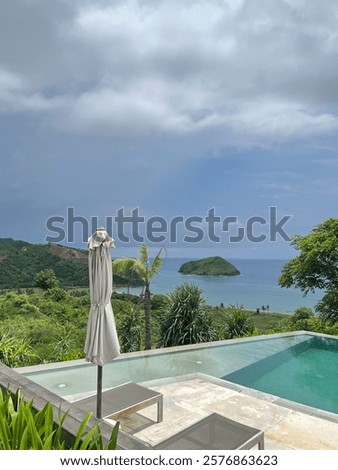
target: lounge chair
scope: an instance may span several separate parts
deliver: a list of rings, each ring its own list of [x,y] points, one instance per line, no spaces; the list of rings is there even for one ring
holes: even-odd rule
[[[180,450],[218,450],[249,449],[257,444],[260,450],[264,449],[264,434],[261,430],[247,426],[222,416],[216,413],[214,413],[188,427],[154,446],[155,449]]]
[[[102,401],[101,416],[104,418],[109,418],[117,420],[127,415],[138,411],[154,404],[157,404],[157,422],[163,421],[163,395],[160,393],[140,385],[133,382],[129,382],[105,391],[102,394]],[[91,396],[74,402],[74,404],[86,412],[95,412],[96,408],[96,395]]]

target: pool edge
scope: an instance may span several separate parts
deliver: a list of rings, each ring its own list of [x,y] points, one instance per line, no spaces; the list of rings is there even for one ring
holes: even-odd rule
[[[183,351],[208,347],[215,347],[240,343],[252,342],[266,340],[274,338],[279,338],[303,335],[313,336],[317,336],[335,339],[338,340],[337,336],[302,330],[299,331],[287,332],[264,335],[251,336],[239,338],[207,342],[188,345],[170,347],[124,353],[115,359],[113,360],[116,361],[137,357],[150,356],[156,354],[164,354],[169,352],[173,353]],[[92,364],[84,359],[57,362],[14,368],[17,372],[22,374],[52,369],[72,367],[82,365],[90,365]]]

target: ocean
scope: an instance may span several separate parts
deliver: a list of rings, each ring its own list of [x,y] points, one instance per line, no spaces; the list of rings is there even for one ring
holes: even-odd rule
[[[285,313],[291,313],[301,306],[313,307],[324,294],[319,291],[304,297],[300,289],[290,288],[282,288],[277,284],[283,266],[287,260],[251,260],[237,259],[229,260],[242,274],[238,276],[226,277],[183,275],[177,272],[182,264],[191,259],[173,258],[165,258],[159,274],[154,277],[151,284],[151,291],[155,294],[167,294],[177,286],[185,282],[191,283],[200,287],[206,300],[209,305],[216,306],[221,304],[228,305],[242,305],[250,310],[269,306],[269,311]],[[139,294],[142,290],[134,288],[129,292]],[[117,289],[122,293],[126,289]]]

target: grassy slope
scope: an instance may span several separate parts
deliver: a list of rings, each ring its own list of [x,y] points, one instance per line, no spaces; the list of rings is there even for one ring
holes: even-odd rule
[[[282,320],[286,318],[286,315],[279,313],[272,312],[266,313],[262,313],[258,314],[248,310],[248,311],[252,316],[256,329],[263,333],[269,330],[274,330],[278,329]],[[226,309],[220,308],[212,308],[211,312],[213,321],[215,327],[221,329],[223,326],[223,319],[226,313]]]

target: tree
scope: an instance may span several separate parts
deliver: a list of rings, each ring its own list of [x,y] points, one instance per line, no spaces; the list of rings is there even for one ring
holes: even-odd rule
[[[291,315],[290,319],[291,319],[293,323],[295,323],[302,320],[307,320],[312,317],[314,316],[311,308],[309,307],[300,307],[296,309],[293,315]]]
[[[282,269],[281,275],[279,279],[279,284],[283,287],[288,287],[294,286],[303,291],[305,295],[318,289],[324,290],[324,295],[320,302],[315,307],[316,311],[325,319],[333,323],[338,320],[338,219],[331,218],[316,226],[309,234],[304,236],[298,235],[293,236],[291,243],[301,254],[286,263]]]
[[[159,345],[164,347],[191,344],[210,341],[214,340],[214,332],[211,326],[211,319],[208,313],[207,305],[200,288],[191,284],[185,283],[175,288],[170,294],[168,305],[161,326],[161,337]]]
[[[130,270],[134,271],[143,281],[144,285],[144,292],[143,296],[145,313],[145,349],[151,349],[151,341],[152,337],[151,324],[151,293],[150,289],[151,281],[154,275],[158,274],[159,270],[162,265],[162,261],[161,256],[163,248],[161,248],[155,257],[152,263],[150,261],[148,247],[143,243],[140,248],[138,259],[126,258],[122,258],[115,260],[113,265],[116,272],[126,272],[126,266],[128,266]]]
[[[249,312],[245,311],[242,305],[238,306],[230,305],[227,310],[224,321],[225,321],[225,334],[228,339],[231,339],[237,337],[241,337],[252,334],[254,331],[254,323],[252,317]]]
[[[46,290],[58,287],[59,286],[59,282],[53,270],[51,269],[46,269],[39,272],[35,275],[35,286],[41,288],[42,290]]]
[[[329,321],[333,324],[333,323],[338,322],[338,289],[329,289],[323,297],[316,306],[316,310],[320,313],[323,318]]]
[[[291,330],[302,330],[311,331],[311,328],[313,325],[314,314],[311,308],[307,307],[298,307],[292,315],[288,316],[287,323],[291,326]]]
[[[136,270],[134,269],[135,263],[136,260],[132,258],[120,258],[113,261],[113,269],[114,271],[119,273],[127,278],[127,294],[129,294],[133,278],[136,274]]]

